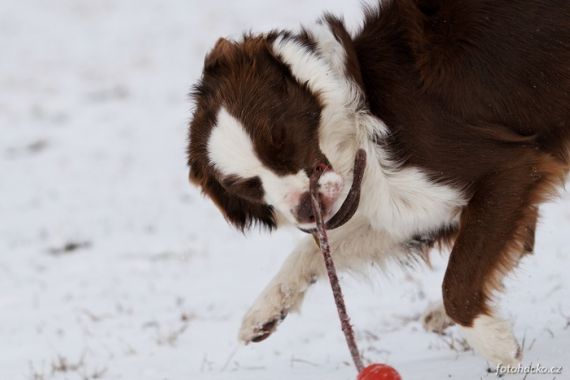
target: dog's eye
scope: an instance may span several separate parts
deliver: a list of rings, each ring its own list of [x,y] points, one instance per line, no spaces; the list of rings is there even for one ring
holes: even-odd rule
[[[312,120],[318,120],[320,113],[315,111],[311,111],[307,113],[307,116]]]
[[[229,192],[252,202],[258,203],[262,202],[264,193],[261,181],[258,177],[249,178],[245,179],[235,176],[229,176],[224,178],[221,183],[224,188]]]

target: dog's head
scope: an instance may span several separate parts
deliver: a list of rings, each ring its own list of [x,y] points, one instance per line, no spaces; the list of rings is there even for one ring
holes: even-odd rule
[[[274,32],[259,36],[245,36],[241,43],[220,39],[206,58],[202,79],[192,92],[196,107],[190,127],[190,141],[188,151],[191,182],[199,186],[219,207],[228,221],[242,230],[256,223],[271,228],[287,222],[302,228],[309,228],[315,224],[310,202],[309,179],[315,170],[324,171],[319,180],[320,198],[325,219],[330,219],[340,207],[347,194],[351,181],[351,164],[358,145],[356,139],[355,112],[362,100],[357,96],[360,77],[350,38],[341,21],[329,17],[314,31],[305,30],[295,35],[285,32]]]

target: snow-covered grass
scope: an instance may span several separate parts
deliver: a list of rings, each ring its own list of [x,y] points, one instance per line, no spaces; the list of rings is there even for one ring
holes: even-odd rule
[[[228,227],[216,209],[187,184],[184,150],[190,107],[186,94],[199,75],[204,54],[220,35],[236,36],[247,30],[261,31],[276,27],[296,27],[299,23],[313,21],[325,8],[345,15],[350,25],[356,25],[360,12],[359,1],[245,0],[241,1],[157,0],[20,0],[0,3],[0,266],[0,380],[37,379],[185,379],[214,380],[354,379],[354,374],[338,323],[327,283],[318,284],[308,297],[302,314],[289,316],[275,335],[261,345],[239,346],[236,338],[241,316],[287,255],[299,235],[296,230],[244,236]],[[464,350],[455,328],[445,338],[424,332],[417,318],[430,302],[437,300],[446,257],[435,257],[433,270],[419,268],[406,272],[396,268],[389,274],[375,274],[370,282],[343,276],[348,304],[366,359],[393,363],[407,380],[493,378],[482,359]],[[570,339],[570,261],[569,248],[570,197],[566,192],[560,201],[545,207],[535,255],[526,259],[510,282],[503,312],[513,320],[518,337],[525,340],[525,362],[569,366]]]

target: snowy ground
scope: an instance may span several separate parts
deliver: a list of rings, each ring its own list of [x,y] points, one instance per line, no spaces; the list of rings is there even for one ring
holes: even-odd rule
[[[156,0],[53,0],[3,1],[0,5],[0,261],[0,380],[36,379],[271,380],[354,379],[327,284],[317,285],[307,298],[303,314],[290,316],[275,336],[262,345],[239,346],[236,338],[241,316],[278,267],[299,236],[296,231],[282,231],[269,236],[253,233],[245,237],[228,227],[215,208],[187,184],[184,151],[190,105],[185,95],[200,73],[203,56],[219,35],[236,35],[248,29],[263,31],[277,26],[290,27],[315,19],[324,8],[344,13],[351,26],[359,19],[359,1],[244,0],[240,1]],[[396,268],[387,276],[375,275],[371,282],[344,277],[348,303],[366,358],[394,364],[407,380],[496,378],[486,372],[486,363],[470,351],[464,352],[456,329],[445,338],[424,332],[417,318],[430,302],[437,300],[445,261],[437,258],[433,271],[422,267],[407,274]],[[570,197],[567,192],[558,203],[545,207],[543,223],[538,233],[537,254],[527,259],[510,283],[509,298],[502,309],[514,322],[517,335],[525,341],[525,362],[570,366],[570,260],[569,249]],[[557,379],[570,378],[570,369]]]

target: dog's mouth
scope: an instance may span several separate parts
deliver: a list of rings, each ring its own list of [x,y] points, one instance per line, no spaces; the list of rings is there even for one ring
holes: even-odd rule
[[[366,165],[366,153],[363,149],[359,149],[356,154],[355,157],[353,169],[353,180],[347,196],[338,210],[325,224],[328,231],[340,227],[349,221],[353,216],[358,208],[360,199],[361,187],[363,177]],[[316,184],[323,172],[316,172],[311,178],[311,184]],[[301,231],[312,234],[317,229],[313,228],[309,229],[299,228]]]

